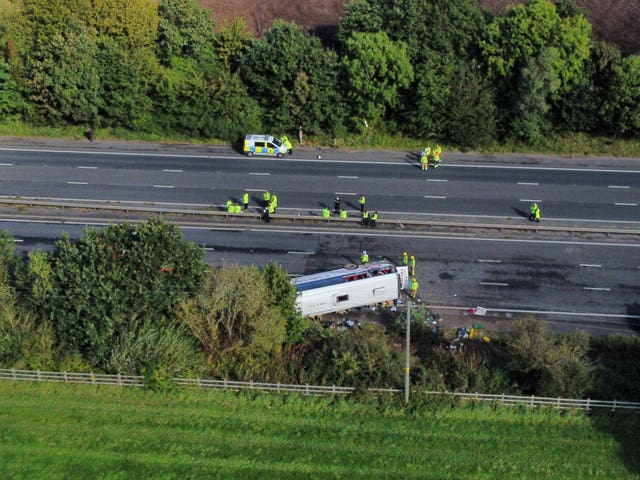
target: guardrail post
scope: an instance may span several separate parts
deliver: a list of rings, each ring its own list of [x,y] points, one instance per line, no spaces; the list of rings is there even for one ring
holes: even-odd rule
[[[335,384],[332,384],[332,392],[334,396],[336,393],[336,388]]]
[[[16,380],[17,379],[16,372],[15,368],[10,369],[12,370],[12,376],[13,380]]]
[[[501,400],[502,405],[506,404],[505,403],[505,393],[502,393]]]
[[[37,370],[37,380],[40,381],[41,381],[41,374],[40,370]]]
[[[225,377],[223,381],[223,387],[225,391],[227,388],[227,378]]]
[[[589,411],[590,409],[590,398],[587,398],[586,407],[586,411]]]
[[[556,407],[558,409],[560,409],[560,399],[559,397],[557,398]]]
[[[612,410],[610,411],[615,412],[617,403],[617,400],[614,399],[612,407]]]
[[[534,400],[534,395],[531,395],[531,397],[530,406],[533,407],[535,405]]]
[[[309,384],[306,384],[305,393],[307,395],[309,395]]]
[[[95,384],[95,377],[93,372],[90,372],[90,377],[92,385],[94,382]]]
[[[66,384],[68,381],[68,376],[66,371],[63,372],[63,377]]]
[[[277,382],[277,392],[280,392],[280,382]]]
[[[121,374],[119,371],[117,375],[118,385],[122,386],[122,381]]]

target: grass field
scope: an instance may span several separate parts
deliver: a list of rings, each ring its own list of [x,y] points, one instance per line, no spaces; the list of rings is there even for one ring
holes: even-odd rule
[[[337,399],[187,390],[161,393],[132,388],[0,382],[0,471],[3,479],[178,478],[299,479],[303,478],[394,479],[626,479],[639,478],[638,418],[630,413],[593,419],[581,413],[500,408],[488,406],[435,408],[410,413]]]

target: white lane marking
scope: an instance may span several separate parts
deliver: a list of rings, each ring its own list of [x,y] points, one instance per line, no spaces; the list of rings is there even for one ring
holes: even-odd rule
[[[216,249],[213,247],[204,247],[204,250],[207,251],[213,251]]]
[[[164,169],[161,171],[165,172],[176,173],[181,173],[184,171],[180,169]]]
[[[425,195],[424,198],[433,199],[445,199],[448,197],[444,196],[441,196]]]
[[[13,166],[13,164],[11,163],[0,163],[0,166]]]
[[[621,203],[617,202],[616,201],[615,206],[637,206],[637,203]]]
[[[153,185],[154,188],[163,188],[172,189],[176,187],[172,185],[171,185]]]
[[[337,178],[348,179],[357,179],[360,177],[356,176],[346,176],[338,175]]]
[[[336,195],[351,196],[355,196],[358,194],[354,192],[335,192]]]
[[[522,202],[526,202],[529,203],[533,202],[538,203],[542,203],[542,200],[536,199],[521,199],[518,201]]]
[[[286,253],[291,254],[308,255],[312,255],[315,253],[313,252],[295,251],[289,251]]]
[[[98,169],[98,167],[96,166],[79,166],[76,168],[81,169]]]
[[[582,267],[597,268],[601,268],[601,265],[599,264],[581,264],[578,266]]]
[[[87,185],[88,183],[89,182],[75,181],[69,181],[66,183],[74,185]]]
[[[508,283],[494,282],[482,282],[481,280],[480,284],[482,285],[489,286],[508,286]]]
[[[485,259],[479,259],[478,262],[481,263],[501,263],[501,260]]]
[[[13,239],[14,243],[22,243],[25,241],[22,239],[15,238]]]
[[[614,185],[609,185],[608,188],[617,189],[629,189],[630,187],[631,186]]]
[[[555,171],[564,171],[610,173],[621,173],[625,174],[640,173],[640,170],[583,168],[544,167],[477,164],[464,164],[446,163],[447,167],[499,169],[512,170]],[[93,155],[138,157],[181,158],[203,159],[244,160],[251,161],[250,157],[234,155],[213,155],[142,153],[104,151],[97,150],[89,152]],[[324,159],[320,160],[312,159],[292,159],[288,158],[280,159],[266,157],[260,158],[260,162],[322,163],[388,165],[398,166],[402,162],[340,160]],[[47,153],[57,154],[61,153],[70,154],[86,155],[88,151],[76,150],[61,150],[0,147],[0,151]],[[415,164],[405,163],[404,165],[409,168],[415,168]]]
[[[391,233],[387,234],[383,233],[357,232],[340,232],[333,230],[325,230],[317,229],[312,232],[316,234],[333,235],[352,237],[404,238],[437,239],[464,241],[491,242],[502,243],[528,243],[559,245],[574,245],[597,246],[635,248],[640,248],[640,243],[624,243],[602,242],[576,241],[548,240],[491,238],[438,235],[417,235],[397,233]],[[251,228],[251,231],[277,233],[296,234],[307,235],[310,231],[283,229],[279,229],[275,232],[271,229],[259,227],[257,228]],[[182,226],[182,228],[193,228],[186,226]],[[199,227],[193,227],[195,230]],[[206,230],[206,227],[201,228]]]
[[[519,182],[516,184],[521,185],[526,185],[537,186],[540,184],[537,182]]]
[[[640,315],[615,314],[584,312],[574,312],[549,310],[551,311],[541,310],[513,309],[505,309],[489,307],[485,307],[492,312],[513,313],[522,313],[538,315],[554,315],[577,316],[585,317],[608,318],[616,318],[625,319],[629,318],[636,319],[640,319]],[[464,311],[468,310],[468,307],[458,307],[442,305],[429,305],[433,310],[442,309],[457,310]]]
[[[425,181],[430,182],[448,182],[448,180],[446,179],[428,179]]]
[[[272,175],[270,173],[258,172],[249,172],[249,175],[262,176],[268,176]]]
[[[612,290],[610,288],[598,287],[583,287],[584,290],[597,291],[608,291]]]

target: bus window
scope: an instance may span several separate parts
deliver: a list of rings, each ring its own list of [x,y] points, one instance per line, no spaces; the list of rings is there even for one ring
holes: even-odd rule
[[[340,295],[336,297],[336,301],[337,303],[344,302],[349,300],[349,296],[347,295]]]

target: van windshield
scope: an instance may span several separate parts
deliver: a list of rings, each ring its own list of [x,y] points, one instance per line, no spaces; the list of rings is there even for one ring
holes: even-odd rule
[[[273,138],[273,142],[277,147],[281,147],[283,144],[281,140],[277,138]]]

